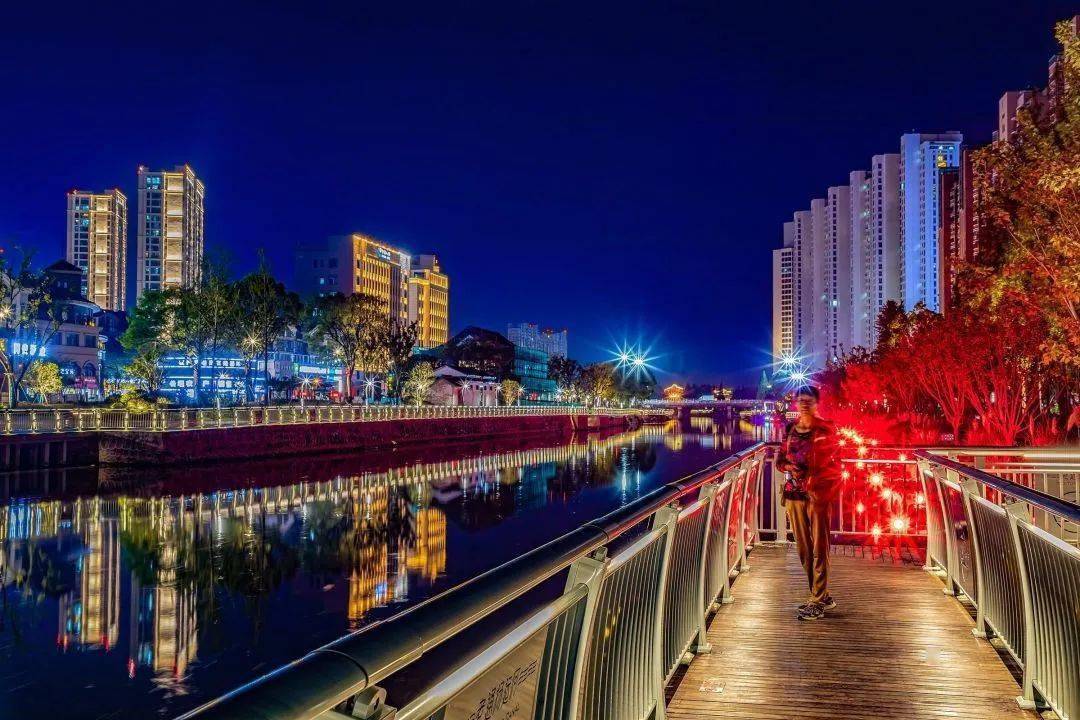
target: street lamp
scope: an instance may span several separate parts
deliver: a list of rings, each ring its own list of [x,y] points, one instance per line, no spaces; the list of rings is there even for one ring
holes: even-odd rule
[[[311,378],[305,378],[301,381],[300,404],[302,413],[306,411],[305,401],[307,389],[311,384]]]
[[[375,386],[375,380],[372,378],[367,378],[365,381],[365,403],[369,404],[371,399],[373,399],[373,395]]]

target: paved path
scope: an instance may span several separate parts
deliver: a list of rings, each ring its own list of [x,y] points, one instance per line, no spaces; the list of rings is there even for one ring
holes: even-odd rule
[[[1020,710],[1014,699],[1021,689],[992,646],[970,634],[974,623],[957,600],[942,593],[942,582],[910,563],[835,553],[832,559],[832,592],[841,606],[826,619],[813,622],[797,622],[793,608],[805,600],[806,584],[793,547],[759,546],[750,556],[751,570],[739,578],[734,587],[735,603],[718,610],[707,633],[714,652],[697,657],[684,675],[666,710],[670,719],[737,718],[768,720],[872,720],[891,718],[907,720],[970,719],[1034,719],[1038,715]]]

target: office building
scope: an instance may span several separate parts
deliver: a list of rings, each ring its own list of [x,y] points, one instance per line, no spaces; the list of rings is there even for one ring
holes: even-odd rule
[[[903,255],[903,300],[905,308],[909,310],[920,302],[933,311],[940,311],[942,298],[939,263],[940,251],[938,241],[939,169],[959,167],[962,134],[957,132],[935,133],[908,133],[901,137],[901,224]]]
[[[551,328],[540,328],[537,324],[527,323],[519,323],[517,324],[508,324],[507,337],[511,342],[518,346],[543,352],[550,356],[556,356],[567,357],[568,351],[567,341],[568,335],[566,328],[557,331]]]
[[[189,287],[199,282],[203,265],[205,215],[204,211],[205,187],[190,166],[182,165],[171,171],[151,171],[142,165],[138,169],[138,223],[136,299],[148,290],[161,290],[178,287]]]
[[[120,311],[125,309],[126,301],[128,210],[126,197],[118,188],[101,193],[73,190],[67,193],[67,237],[66,260],[83,271],[80,295],[105,310]]]
[[[794,287],[793,282],[795,221],[788,221],[783,225],[783,247],[773,250],[772,283],[773,290],[772,305],[772,354],[774,363],[780,363],[782,359],[792,357],[795,353],[794,330]]]
[[[414,257],[412,261],[412,272],[408,279],[408,318],[410,322],[416,322],[418,327],[417,345],[422,348],[429,348],[443,344],[448,340],[449,316],[449,278],[442,272],[436,254],[426,253]]]
[[[379,300],[390,318],[409,321],[409,280],[412,274],[412,260],[409,254],[369,235],[354,233],[350,235],[330,238],[326,242],[298,248],[295,255],[294,280],[298,292],[304,297],[316,297],[337,293],[346,295],[360,293],[372,296]]]

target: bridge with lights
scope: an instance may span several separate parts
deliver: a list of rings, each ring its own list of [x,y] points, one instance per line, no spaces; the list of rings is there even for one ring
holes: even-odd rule
[[[794,607],[806,597],[806,579],[789,535],[779,493],[784,477],[772,466],[774,447],[762,442],[708,469],[672,482],[599,519],[398,615],[342,638],[185,716],[202,720],[352,718],[408,720],[513,717],[633,720],[669,718],[997,718],[1080,717],[1080,619],[1075,610],[1080,591],[1080,457],[1071,451],[1015,448],[889,449],[845,429],[844,488],[832,508],[831,588],[840,605],[819,621],[798,623]]]

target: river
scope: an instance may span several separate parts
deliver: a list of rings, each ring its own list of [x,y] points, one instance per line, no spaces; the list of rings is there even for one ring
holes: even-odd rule
[[[0,480],[0,718],[171,718],[369,622],[385,618],[636,498],[648,490],[712,464],[755,441],[753,426],[725,427],[696,416],[683,425],[649,426],[633,432],[559,439],[539,437],[260,462],[207,465],[189,468],[125,471],[96,468],[8,474]]]

